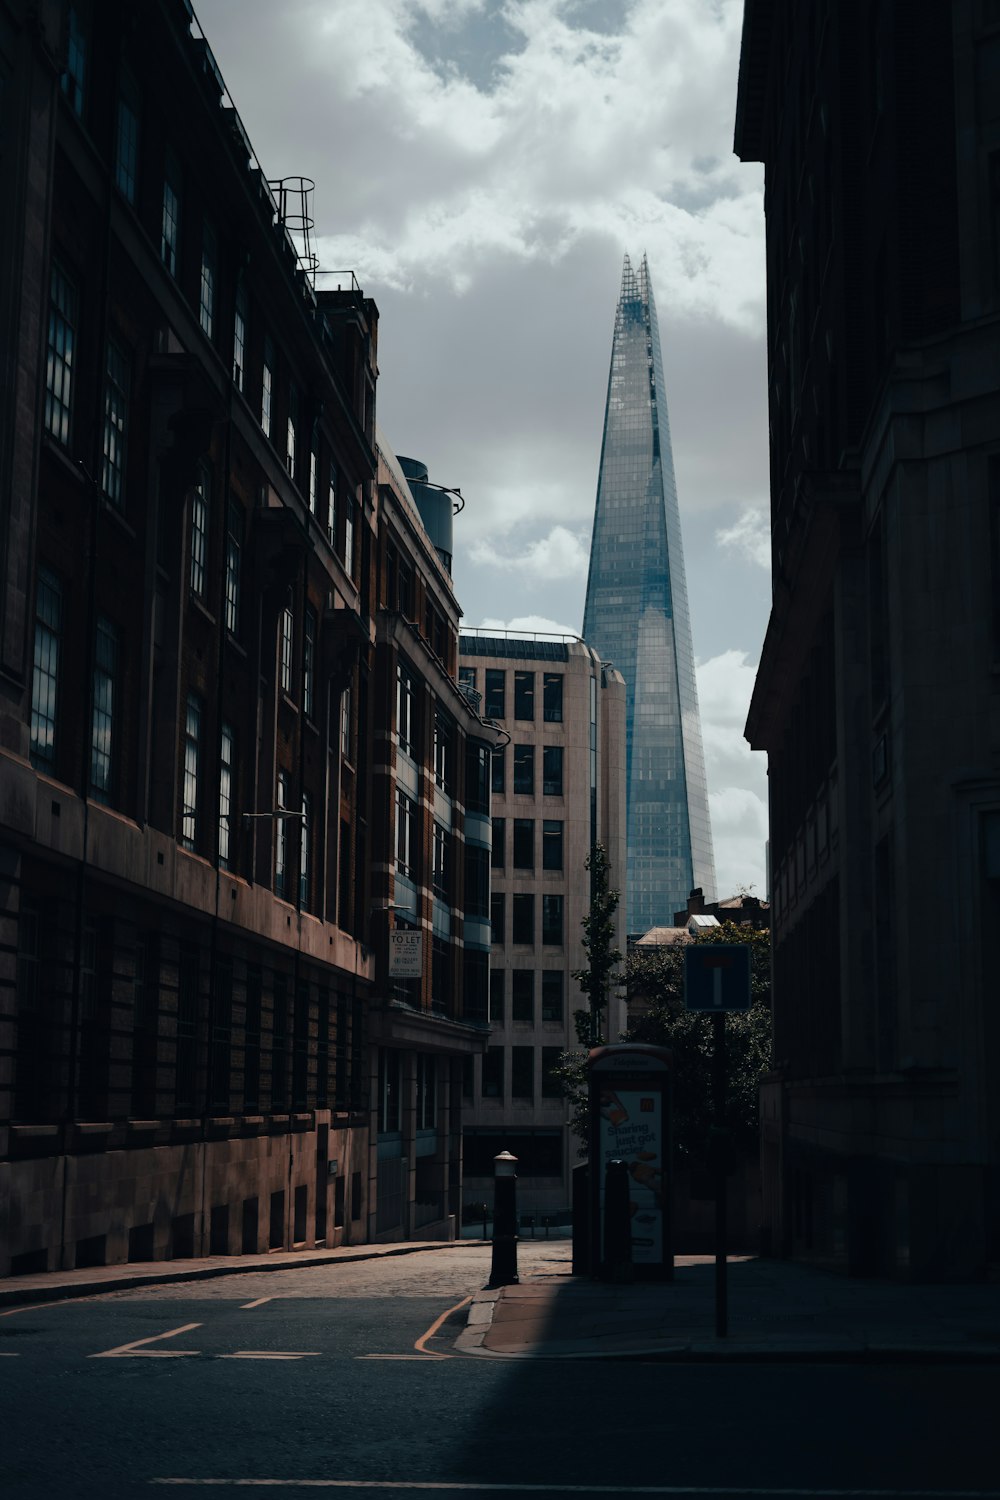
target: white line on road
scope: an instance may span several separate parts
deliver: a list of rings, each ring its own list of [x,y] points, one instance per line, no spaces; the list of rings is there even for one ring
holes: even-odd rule
[[[218,1356],[225,1359],[281,1360],[296,1360],[308,1357],[319,1357],[320,1351],[290,1351],[286,1352],[264,1351],[238,1351],[233,1353]]]
[[[188,1350],[148,1350],[143,1346],[177,1336],[202,1326],[196,1322],[180,1326],[161,1334],[133,1341],[121,1346],[89,1356],[91,1358],[123,1358],[134,1357],[161,1358],[180,1357],[196,1355],[200,1351]]]
[[[444,1354],[428,1351],[420,1354],[410,1353],[392,1354],[394,1353],[368,1354],[354,1357],[359,1360],[405,1361],[418,1362],[423,1362],[446,1359],[452,1357]]]
[[[1000,1500],[1000,1490],[968,1490],[788,1488],[770,1488],[743,1486],[711,1486],[544,1484],[506,1484],[491,1482],[455,1482],[325,1479],[264,1479],[153,1478],[150,1484],[184,1486],[312,1488],[374,1490],[402,1490],[436,1492],[471,1492],[561,1494],[608,1494],[628,1497],[641,1495],[709,1497],[757,1497],[761,1500]]]
[[[20,1357],[20,1351],[0,1351],[0,1357]]]
[[[259,1298],[246,1304],[240,1305],[242,1310],[252,1309],[262,1305],[274,1299],[270,1296]]]

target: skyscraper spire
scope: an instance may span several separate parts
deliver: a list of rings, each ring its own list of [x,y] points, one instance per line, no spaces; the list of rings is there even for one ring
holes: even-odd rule
[[[584,638],[625,675],[627,690],[627,923],[633,933],[669,923],[694,886],[701,886],[709,899],[715,896],[715,873],[679,515],[656,312],[645,253],[637,273],[626,254],[616,314],[583,630]]]

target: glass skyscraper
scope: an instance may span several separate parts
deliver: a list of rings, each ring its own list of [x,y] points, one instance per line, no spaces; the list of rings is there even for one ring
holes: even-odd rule
[[[645,255],[637,273],[626,255],[615,323],[583,630],[585,640],[625,676],[627,691],[627,923],[630,933],[672,923],[674,911],[685,907],[690,889],[700,885],[707,899],[715,899],[715,873],[679,515],[655,305]]]

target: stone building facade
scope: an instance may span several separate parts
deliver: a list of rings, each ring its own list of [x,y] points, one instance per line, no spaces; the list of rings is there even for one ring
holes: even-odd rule
[[[581,924],[590,907],[590,882],[584,863],[594,843],[603,843],[609,858],[612,886],[623,891],[618,913],[619,948],[625,950],[625,687],[621,675],[580,639],[522,639],[484,634],[462,634],[460,675],[470,691],[482,695],[482,716],[506,731],[492,762],[493,802],[489,1045],[478,1067],[467,1071],[464,1122],[464,1195],[467,1202],[492,1199],[493,1157],[506,1148],[518,1156],[518,1201],[523,1210],[560,1211],[571,1203],[570,1171],[577,1161],[578,1143],[567,1127],[567,1104],[551,1071],[561,1052],[578,1046],[572,1013],[585,1005],[572,972],[586,965]],[[607,1035],[617,1038],[625,1024],[623,996],[615,995],[605,1021]]]
[[[932,1277],[980,1274],[1000,1257],[1000,1101],[993,1083],[1000,1060],[993,967],[1000,908],[1000,380],[996,356],[1000,311],[1000,11],[989,2],[792,5],[791,0],[746,0],[736,123],[736,153],[765,165],[773,605],[747,724],[747,739],[769,755],[775,1069],[762,1095],[764,1221],[773,1248],[850,1271]]]

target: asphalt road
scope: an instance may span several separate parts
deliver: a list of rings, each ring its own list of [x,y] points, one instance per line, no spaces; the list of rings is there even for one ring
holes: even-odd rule
[[[508,1362],[455,1355],[452,1343],[464,1317],[457,1305],[483,1285],[489,1271],[489,1248],[472,1244],[409,1257],[187,1283],[11,1311],[0,1317],[0,1491],[5,1500],[266,1494],[372,1496],[410,1493],[444,1497],[651,1494],[698,1497],[995,1496],[1000,1500],[1000,1375],[991,1368],[822,1365],[701,1366],[595,1361]],[[521,1248],[521,1275],[565,1270],[566,1245]]]

